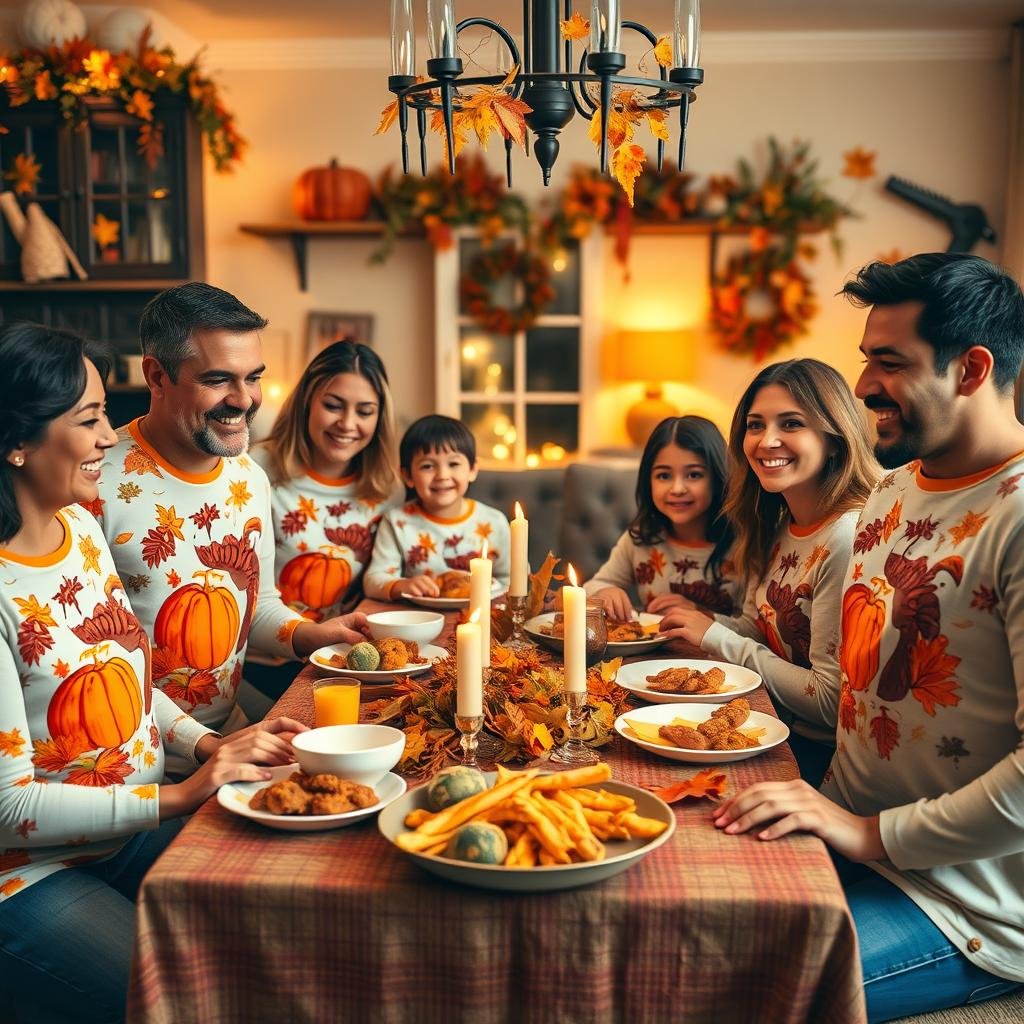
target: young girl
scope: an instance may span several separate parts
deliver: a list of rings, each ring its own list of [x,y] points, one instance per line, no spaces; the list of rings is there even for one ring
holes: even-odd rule
[[[684,609],[671,609],[660,626],[664,632],[701,646],[710,656],[757,670],[774,697],[793,717],[791,745],[805,779],[818,785],[834,750],[839,681],[840,606],[843,580],[852,550],[856,519],[881,472],[871,452],[867,430],[848,385],[836,370],[814,359],[797,359],[767,366],[755,378],[736,407],[729,446],[737,468],[730,481],[725,510],[737,533],[733,560],[749,582],[742,616],[736,619]]]
[[[254,726],[224,740],[181,711],[165,693],[152,687],[150,642],[130,607],[99,523],[79,505],[97,502],[101,463],[117,439],[104,413],[106,358],[73,335],[46,327],[18,323],[0,327],[0,405],[6,412],[0,431],[0,634],[0,976],[25,1020],[123,1020],[134,941],[135,893],[142,876],[178,830],[175,818],[192,813],[225,782],[269,778],[257,765],[291,762],[290,735],[306,727],[284,718]],[[162,786],[166,747],[199,768],[183,783]]]
[[[636,586],[642,610],[660,614],[674,608],[699,606],[713,612],[731,614],[742,595],[741,585],[733,576],[731,563],[726,556],[732,544],[732,527],[720,512],[727,479],[726,444],[715,424],[697,415],[665,418],[654,430],[645,447],[639,468],[636,490],[637,514],[597,574],[584,585],[587,592],[603,603],[610,617],[622,621],[633,618],[633,603],[629,591]]]

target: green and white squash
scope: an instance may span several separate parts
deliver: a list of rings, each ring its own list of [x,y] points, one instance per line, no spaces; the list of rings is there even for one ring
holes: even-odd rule
[[[437,812],[487,789],[488,783],[483,773],[473,767],[458,765],[444,769],[435,776],[428,785],[427,800],[430,810]]]
[[[503,863],[508,853],[508,842],[503,830],[496,825],[486,822],[470,822],[460,827],[451,838],[445,852],[445,857],[470,862],[495,865]]]
[[[349,651],[346,657],[346,662],[349,668],[355,671],[376,671],[380,663],[380,655],[376,648],[369,642],[361,642],[354,645]]]

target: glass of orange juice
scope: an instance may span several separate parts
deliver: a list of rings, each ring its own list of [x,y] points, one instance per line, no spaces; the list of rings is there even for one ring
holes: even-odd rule
[[[331,677],[314,681],[313,687],[314,707],[314,718],[316,727],[335,725],[356,724],[359,719],[360,681],[353,679],[343,679]]]

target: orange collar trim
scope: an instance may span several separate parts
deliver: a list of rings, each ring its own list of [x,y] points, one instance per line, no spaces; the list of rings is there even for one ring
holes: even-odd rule
[[[58,511],[55,516],[63,528],[64,532],[63,540],[56,550],[42,556],[28,556],[19,554],[0,547],[0,560],[34,568],[43,568],[56,565],[63,561],[70,552],[72,539],[69,525],[63,514]]]
[[[443,525],[454,525],[467,521],[473,514],[476,507],[476,502],[472,499],[467,499],[467,510],[460,516],[453,518],[444,518],[432,515],[424,510],[421,504],[417,503],[417,507],[419,515],[431,522]]]
[[[305,475],[315,482],[328,487],[339,487],[348,486],[359,479],[359,474],[352,474],[339,478],[333,478],[321,475],[310,468],[306,466],[305,471]]]
[[[144,438],[139,427],[142,417],[139,417],[128,424],[128,432],[137,445],[155,462],[174,477],[185,482],[193,484],[207,484],[217,479],[221,474],[224,464],[224,459],[219,459],[214,469],[207,473],[200,474],[189,473],[174,466],[165,460]]]
[[[817,532],[837,518],[837,514],[833,514],[813,524],[802,526],[796,524],[791,520],[788,524],[788,530],[791,536],[797,539],[801,539],[809,537]]]
[[[1024,457],[1024,451],[1020,451],[996,466],[988,468],[967,476],[956,478],[936,478],[928,477],[923,474],[919,465],[915,472],[915,480],[919,488],[927,492],[948,492],[963,489],[979,483],[995,475],[1003,469]]]

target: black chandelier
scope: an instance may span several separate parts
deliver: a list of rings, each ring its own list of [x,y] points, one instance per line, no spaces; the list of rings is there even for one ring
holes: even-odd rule
[[[416,112],[422,174],[426,174],[426,111],[442,111],[450,173],[454,174],[453,113],[459,109],[460,90],[473,86],[499,86],[507,80],[502,74],[463,78],[463,63],[458,50],[458,33],[475,26],[493,31],[508,51],[512,65],[520,70],[509,87],[510,95],[525,102],[531,109],[524,119],[534,136],[533,147],[547,186],[559,151],[558,135],[577,112],[589,121],[597,110],[601,110],[600,169],[607,171],[608,129],[614,86],[647,91],[640,102],[642,109],[679,109],[678,169],[682,171],[685,154],[685,130],[695,88],[703,82],[704,73],[698,65],[700,39],[699,0],[674,0],[671,70],[659,64],[660,78],[623,76],[627,56],[620,49],[621,29],[637,32],[654,48],[659,38],[643,24],[622,20],[619,0],[590,0],[590,43],[573,71],[572,41],[561,39],[560,21],[571,19],[572,0],[523,0],[522,56],[513,36],[496,21],[482,16],[455,22],[455,0],[426,0],[429,58],[426,63],[427,79],[416,78],[414,0],[392,0],[392,72],[387,84],[397,98],[403,169],[408,174],[409,160],[407,136],[409,107]],[[512,138],[505,137],[507,178],[510,186]],[[658,169],[662,168],[664,141],[657,140]],[[587,90],[590,84],[599,85],[599,100],[595,101]]]

